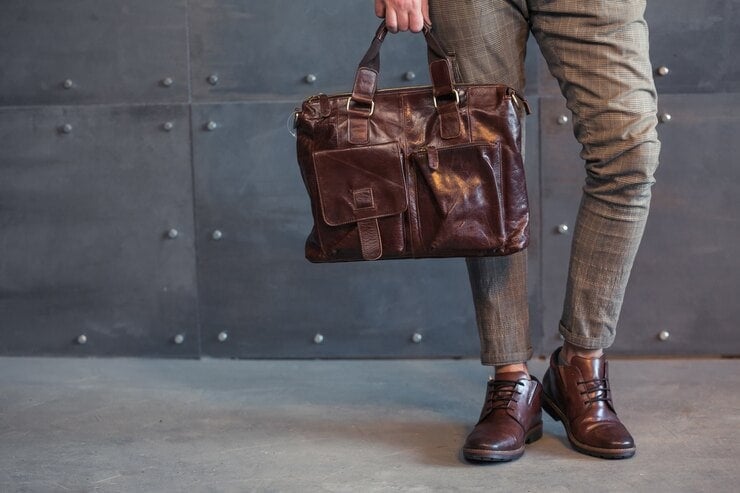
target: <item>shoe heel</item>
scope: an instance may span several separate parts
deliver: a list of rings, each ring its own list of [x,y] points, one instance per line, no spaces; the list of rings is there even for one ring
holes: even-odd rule
[[[525,439],[525,443],[528,444],[538,440],[543,437],[543,425],[544,424],[540,423],[528,433]]]
[[[542,408],[551,418],[557,422],[557,421],[561,421],[559,414],[555,411],[546,398],[543,398],[542,403]]]

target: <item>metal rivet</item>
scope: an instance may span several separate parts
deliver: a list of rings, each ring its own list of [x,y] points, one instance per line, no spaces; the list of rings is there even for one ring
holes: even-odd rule
[[[314,336],[313,340],[315,344],[322,344],[324,340],[324,336],[322,334],[318,333]]]
[[[660,76],[666,76],[670,71],[668,67],[666,66],[660,66],[657,70],[657,74]]]
[[[65,79],[67,80],[64,80],[63,84],[62,84],[65,89],[70,89],[74,86],[74,82],[70,79]]]
[[[411,81],[415,79],[416,77],[416,76],[415,72],[411,71],[407,71],[404,75],[404,79],[408,81]]]
[[[171,87],[174,82],[174,81],[171,77],[167,77],[161,80],[161,84],[166,87]]]
[[[421,342],[423,338],[423,335],[420,333],[416,332],[414,333],[413,333],[411,338],[412,342],[417,344]]]
[[[659,116],[659,121],[662,123],[667,123],[671,121],[672,117],[670,114],[666,113],[661,113]]]
[[[71,124],[67,123],[60,127],[60,131],[63,133],[68,134],[72,132],[73,128],[73,127]]]
[[[568,124],[569,119],[567,115],[559,115],[557,119],[557,123],[560,125],[565,125],[567,122]]]
[[[171,229],[169,229],[166,234],[169,239],[175,239],[179,236],[179,232],[177,229],[173,228]]]
[[[219,342],[225,342],[228,338],[228,334],[226,331],[222,331],[218,334],[217,338]]]
[[[308,74],[304,77],[304,81],[309,84],[312,84],[316,82],[317,78],[318,77],[314,74]]]
[[[177,344],[181,344],[184,342],[185,336],[182,334],[176,334],[174,338],[174,342]]]
[[[557,232],[562,235],[567,234],[569,230],[569,226],[568,225],[563,223],[564,224],[559,224],[557,227]]]
[[[668,340],[670,336],[670,334],[668,331],[664,330],[658,334],[658,336],[659,340],[664,341]]]
[[[218,126],[218,124],[217,123],[213,121],[209,121],[205,126],[205,127],[208,131],[212,131],[216,129]]]
[[[170,121],[166,121],[168,122],[163,123],[162,128],[166,131],[171,131],[174,127],[174,123]]]
[[[214,230],[211,235],[212,239],[217,241],[223,238],[223,233],[219,230]]]
[[[219,80],[219,78],[217,74],[212,74],[207,77],[207,79],[208,83],[215,86],[216,85],[218,84]]]
[[[87,342],[87,338],[85,334],[82,334],[78,336],[77,340],[78,344],[84,344]]]

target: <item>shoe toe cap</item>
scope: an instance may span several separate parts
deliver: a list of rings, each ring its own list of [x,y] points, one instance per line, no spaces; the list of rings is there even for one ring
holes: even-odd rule
[[[498,451],[518,450],[523,444],[523,440],[515,434],[504,432],[500,430],[494,433],[475,430],[468,436],[464,446],[467,449]]]
[[[604,422],[597,423],[587,428],[587,432],[585,433],[582,441],[596,447],[607,449],[631,449],[635,447],[634,441],[632,437],[625,427],[619,422]]]

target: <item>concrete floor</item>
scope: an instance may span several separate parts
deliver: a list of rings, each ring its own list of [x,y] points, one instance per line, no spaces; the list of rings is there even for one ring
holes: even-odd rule
[[[712,492],[740,490],[740,360],[611,360],[612,383],[617,409],[637,440],[638,455],[626,461],[607,461],[582,455],[569,448],[562,426],[545,417],[545,437],[527,448],[521,460],[504,464],[470,465],[460,458],[459,447],[480,411],[487,371],[474,360],[334,361],[278,361],[22,358],[0,358],[0,491],[243,492],[507,491],[538,492]],[[532,372],[541,376],[545,368],[544,360],[531,363]]]

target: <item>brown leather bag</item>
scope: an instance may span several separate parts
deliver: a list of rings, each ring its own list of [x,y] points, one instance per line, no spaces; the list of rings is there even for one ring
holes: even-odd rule
[[[429,29],[423,30],[429,50],[429,64],[432,86],[377,90],[380,61],[379,50],[388,30],[383,22],[358,67],[352,93],[332,96],[321,94],[308,98],[296,112],[297,158],[311,202],[314,226],[306,242],[306,258],[313,262],[326,262],[410,258],[488,256],[506,255],[525,249],[528,243],[528,202],[521,151],[520,111],[530,112],[526,101],[511,88],[501,85],[458,84],[454,82],[452,61]]]

